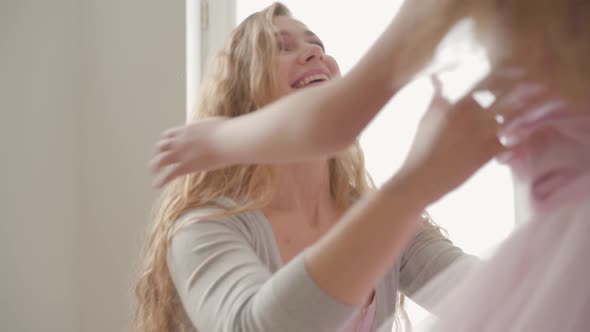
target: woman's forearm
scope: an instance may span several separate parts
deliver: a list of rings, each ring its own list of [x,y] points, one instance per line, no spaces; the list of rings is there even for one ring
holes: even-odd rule
[[[342,303],[357,305],[363,303],[383,275],[392,265],[419,226],[422,213],[432,196],[425,191],[420,191],[419,186],[414,185],[413,176],[399,174],[393,178],[378,191],[356,203],[330,232],[306,251],[306,262],[308,271],[311,277],[326,293]]]
[[[402,15],[393,21],[355,67],[345,76],[313,88],[303,89],[281,99],[253,113],[239,117],[225,124],[216,134],[215,142],[219,142],[216,148],[222,155],[237,162],[246,163],[285,162],[317,157],[337,152],[349,146],[394,94],[412,79],[431,58],[437,44],[451,26],[452,20],[443,25],[437,25],[439,29],[426,40],[419,42],[412,38],[417,31],[407,31],[415,24],[406,22],[412,19]]]
[[[228,159],[243,163],[254,162],[258,163],[285,162],[317,157],[340,151],[352,144],[366,124],[361,118],[372,118],[385,104],[391,97],[394,91],[390,88],[387,80],[375,77],[370,79],[363,75],[348,75],[312,88],[302,89],[283,98],[255,112],[228,121],[217,130],[212,141],[217,143],[215,149]],[[241,135],[235,135],[237,131]],[[364,113],[360,114],[361,109]]]

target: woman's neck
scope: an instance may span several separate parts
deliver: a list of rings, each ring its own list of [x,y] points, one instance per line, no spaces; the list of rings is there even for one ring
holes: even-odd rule
[[[305,215],[311,223],[317,223],[322,216],[333,209],[335,205],[330,190],[330,177],[328,163],[327,159],[319,161],[314,161],[281,165],[276,167],[277,181],[277,191],[274,198],[266,209],[275,213],[285,213],[289,214],[293,213]]]

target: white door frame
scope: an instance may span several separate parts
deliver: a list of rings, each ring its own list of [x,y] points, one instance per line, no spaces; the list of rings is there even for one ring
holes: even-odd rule
[[[195,102],[197,88],[210,58],[223,44],[229,34],[236,24],[236,0],[186,0],[186,68],[187,72],[186,85],[186,97],[187,95],[186,108],[187,114],[189,114]]]

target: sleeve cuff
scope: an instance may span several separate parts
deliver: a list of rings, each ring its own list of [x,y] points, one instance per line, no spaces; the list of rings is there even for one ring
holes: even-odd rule
[[[272,289],[275,296],[284,311],[289,315],[291,319],[300,318],[304,318],[308,320],[299,322],[309,331],[337,331],[358,309],[357,307],[341,303],[331,297],[322,290],[309,275],[305,262],[305,250],[276,273],[283,274],[282,277],[273,279]]]

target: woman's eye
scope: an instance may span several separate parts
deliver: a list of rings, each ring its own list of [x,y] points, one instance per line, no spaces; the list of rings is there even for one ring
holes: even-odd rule
[[[290,49],[288,45],[286,44],[288,43],[283,42],[279,42],[277,46],[278,46],[279,51],[288,51]]]
[[[313,43],[321,47],[322,51],[326,52],[325,51],[325,48],[323,44],[324,43],[317,41],[319,42],[315,42]]]

